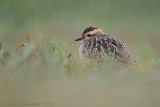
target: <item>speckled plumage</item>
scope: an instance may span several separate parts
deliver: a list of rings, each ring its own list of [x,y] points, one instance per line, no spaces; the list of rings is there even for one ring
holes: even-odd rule
[[[131,61],[132,57],[131,53],[129,51],[126,47],[123,42],[122,42],[118,39],[114,37],[107,35],[100,29],[96,27],[89,27],[85,29],[82,34],[82,44],[79,49],[79,53],[81,61],[82,60],[96,60],[98,62],[104,61],[103,60],[105,56],[109,56],[113,58],[116,61],[123,63],[129,63],[127,62]],[[91,36],[87,37],[88,33],[89,34],[94,36]]]

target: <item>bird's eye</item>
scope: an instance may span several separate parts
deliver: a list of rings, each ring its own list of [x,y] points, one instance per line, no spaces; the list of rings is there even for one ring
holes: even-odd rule
[[[86,36],[90,37],[93,35],[89,34]]]

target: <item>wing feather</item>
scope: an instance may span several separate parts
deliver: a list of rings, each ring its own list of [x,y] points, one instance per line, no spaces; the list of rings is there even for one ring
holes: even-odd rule
[[[120,62],[122,63],[137,62],[132,59],[132,55],[131,54],[127,48],[124,44],[123,42],[122,42],[118,39],[114,37],[104,34],[102,36],[104,41],[102,45],[104,48],[106,53],[108,54],[109,52],[113,53],[110,55],[114,56],[115,59]]]

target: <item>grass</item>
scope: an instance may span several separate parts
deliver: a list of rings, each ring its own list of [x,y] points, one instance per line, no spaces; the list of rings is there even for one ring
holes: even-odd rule
[[[6,0],[0,0],[0,51],[0,107],[8,107],[39,106],[43,107],[47,106],[64,107],[135,107],[160,107],[160,56],[159,43],[160,39],[159,34],[160,20],[159,7],[160,1],[156,0],[105,0],[95,1],[97,0],[70,0],[66,1],[62,0],[22,0],[24,1],[16,0],[12,1]],[[109,35],[114,36],[122,40],[131,52],[133,56],[138,62],[138,64],[134,66],[124,66],[116,63],[112,60],[106,59],[103,64],[96,64],[95,62],[81,63],[78,54],[79,42],[73,42],[78,37],[79,37],[85,27],[94,25],[100,27],[103,31]],[[27,45],[20,48],[20,44],[25,42]],[[30,39],[25,37],[28,32]],[[72,56],[68,59],[68,55],[72,54]]]
[[[144,47],[138,54],[141,63],[135,66],[123,66],[119,64],[116,64],[111,61],[107,61],[102,64],[97,64],[92,62],[85,64],[81,63],[79,59],[78,53],[78,49],[74,49],[79,45],[73,47],[70,45],[65,43],[63,44],[55,40],[51,40],[48,42],[39,39],[38,41],[33,41],[30,43],[23,47],[12,47],[8,45],[4,47],[2,46],[1,54],[0,73],[1,101],[3,105],[7,106],[15,104],[19,104],[37,103],[42,105],[48,102],[47,104],[54,103],[54,106],[62,107],[63,106],[78,107],[85,106],[124,106],[131,106],[148,107],[152,106],[157,107],[160,105],[159,101],[160,95],[159,91],[160,85],[159,86],[160,76],[159,69],[160,69],[158,60],[152,59],[151,58],[154,54],[149,46]],[[73,55],[72,62],[68,62],[68,56],[71,52]],[[2,55],[5,51],[8,53],[5,57]]]

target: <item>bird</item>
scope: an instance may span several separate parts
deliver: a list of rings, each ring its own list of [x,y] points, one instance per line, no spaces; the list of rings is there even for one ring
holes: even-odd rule
[[[79,56],[81,61],[88,61],[86,62],[93,60],[97,62],[103,62],[106,56],[108,56],[116,62],[119,62],[123,64],[129,64],[133,62],[135,62],[132,57],[132,54],[130,52],[121,40],[117,39],[116,37],[105,34],[99,27],[94,26],[90,26],[85,29],[84,30],[81,37],[77,39],[74,40],[77,41],[81,41],[82,44],[81,45],[79,48]]]

